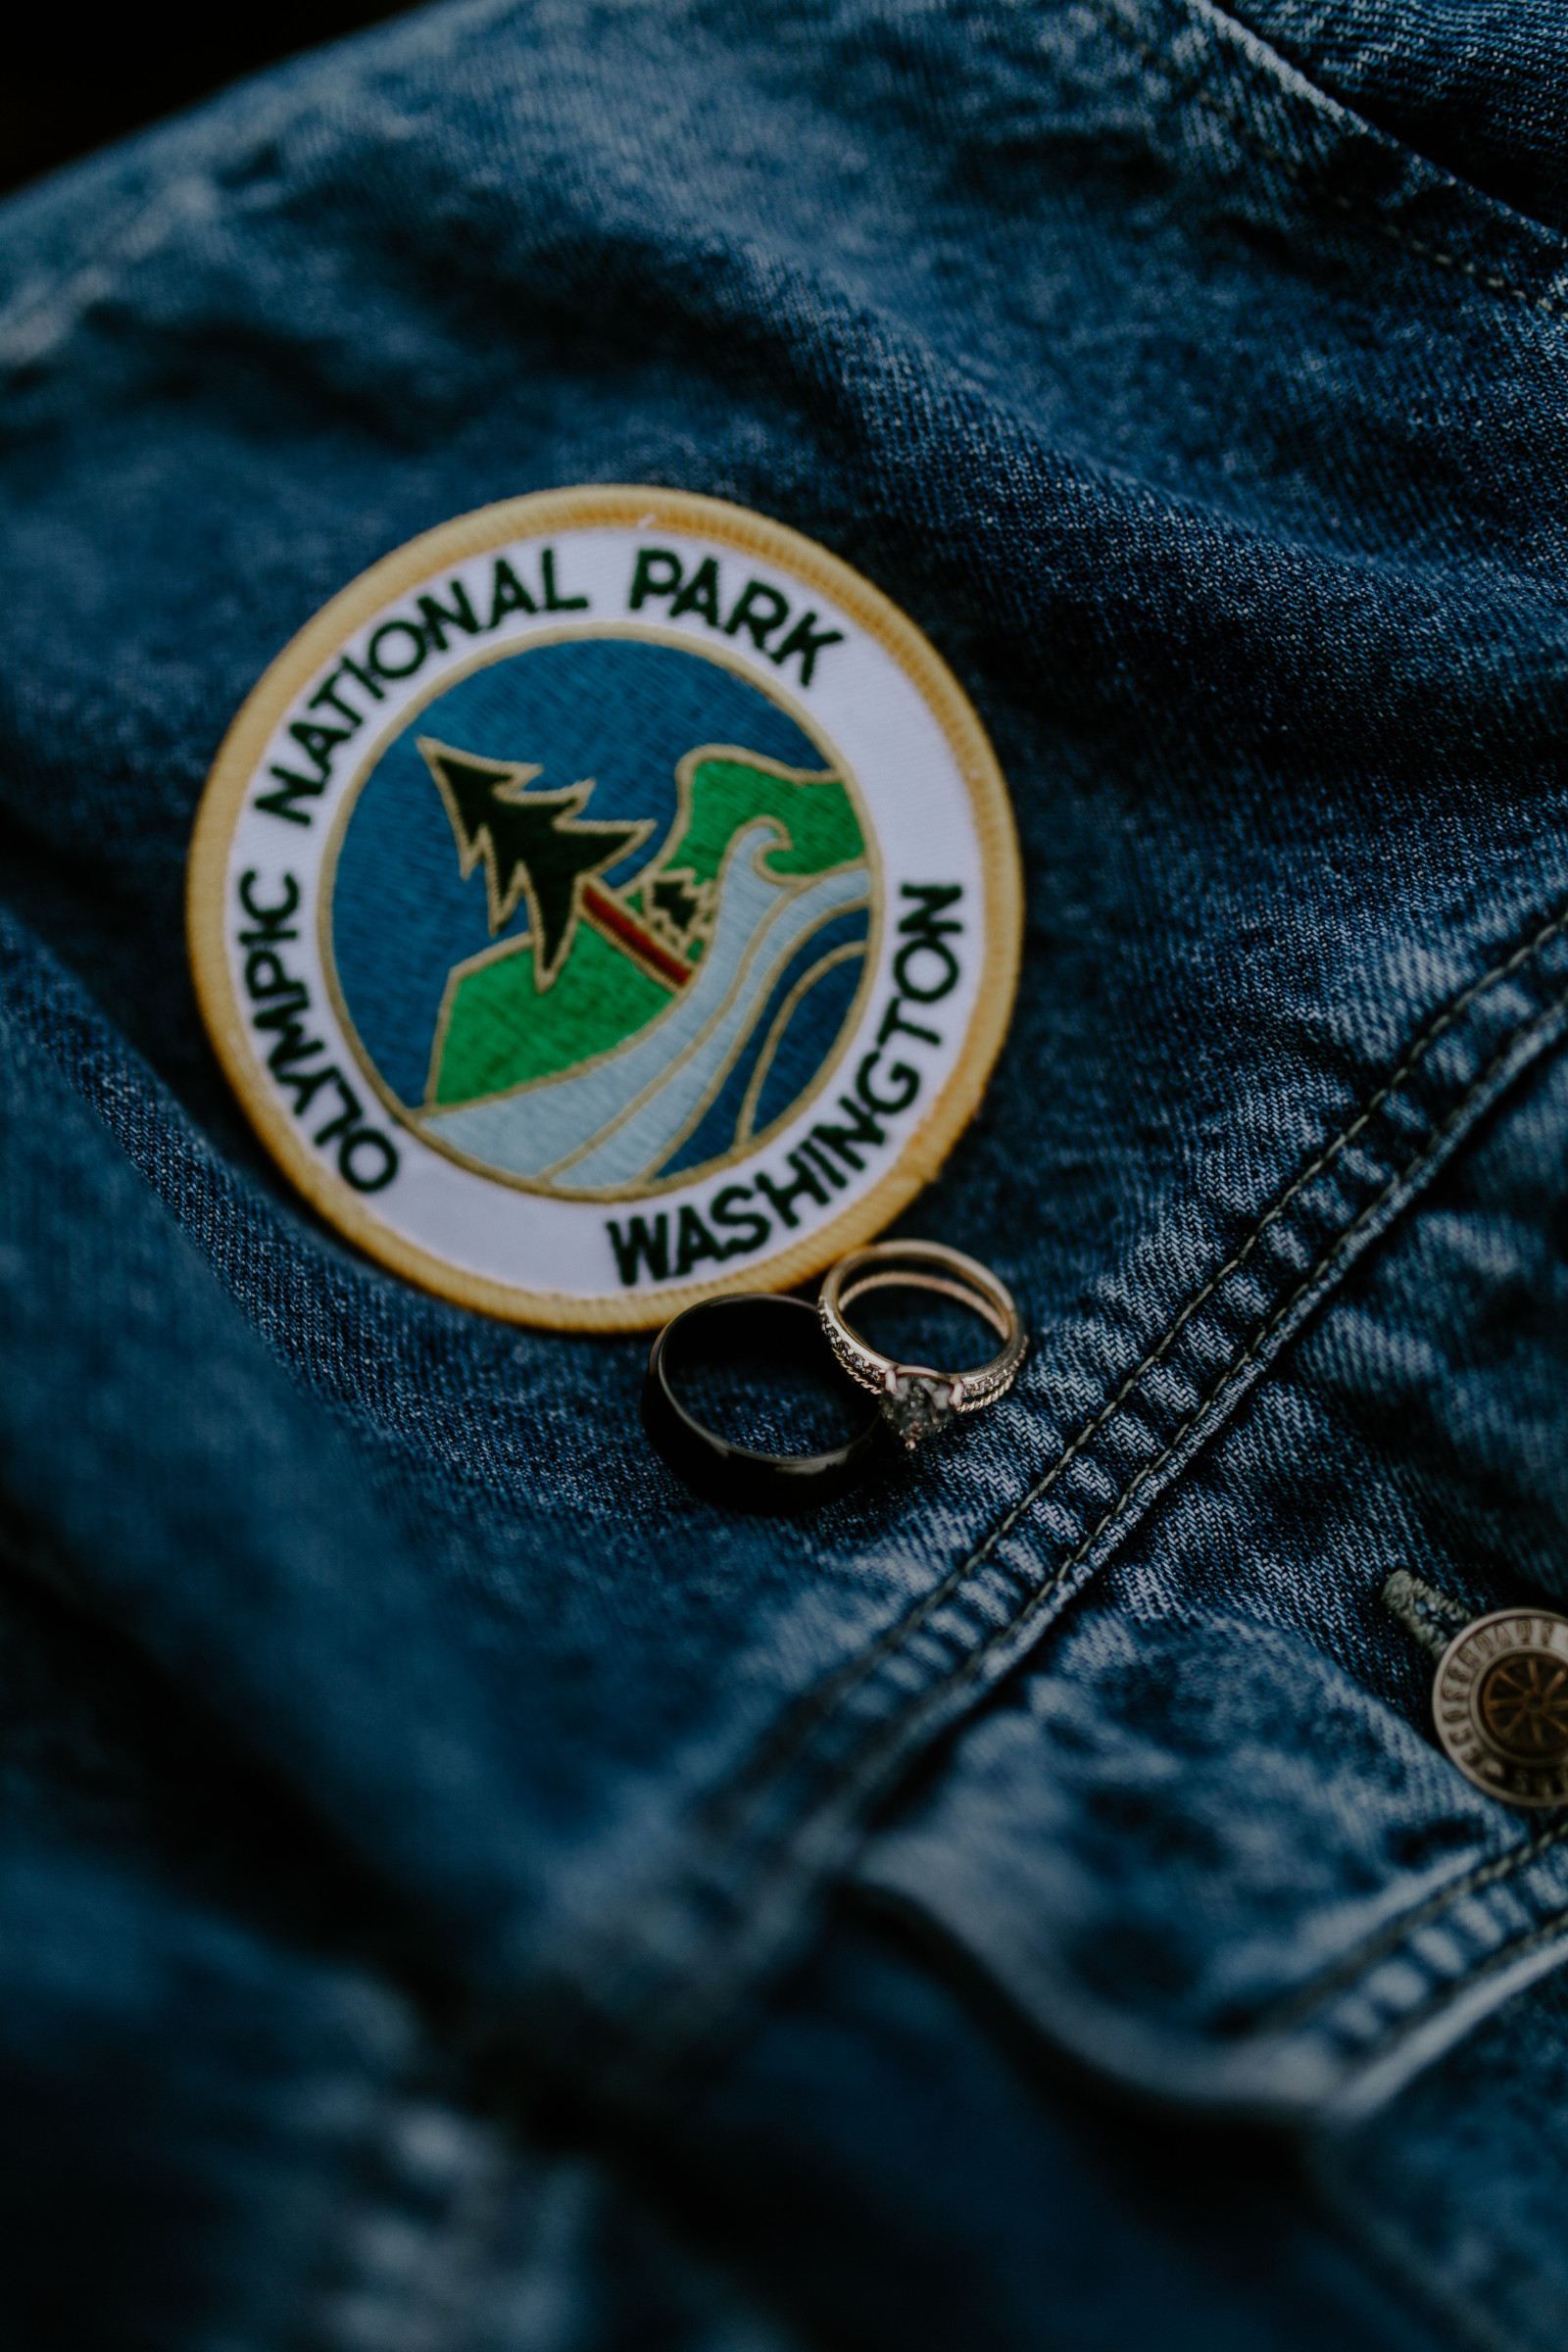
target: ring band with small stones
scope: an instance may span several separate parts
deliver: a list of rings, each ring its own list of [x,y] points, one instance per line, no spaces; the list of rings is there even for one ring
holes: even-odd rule
[[[1028,1341],[1011,1292],[988,1268],[957,1250],[934,1242],[894,1242],[869,1245],[839,1261],[823,1279],[817,1306],[822,1325],[839,1364],[862,1387],[877,1392],[884,1417],[910,1452],[958,1414],[976,1412],[996,1402],[1012,1387],[1024,1357]],[[884,1289],[909,1289],[940,1294],[968,1308],[991,1326],[1003,1343],[999,1352],[979,1366],[959,1373],[900,1362],[870,1346],[848,1322],[848,1310],[865,1294]]]

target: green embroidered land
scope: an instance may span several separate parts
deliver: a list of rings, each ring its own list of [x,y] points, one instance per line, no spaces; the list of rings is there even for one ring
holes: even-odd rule
[[[465,974],[455,990],[438,1072],[435,1102],[444,1107],[509,1089],[586,1060],[643,1026],[670,1002],[670,993],[586,924],[579,924],[568,957],[549,991],[538,995],[531,944],[525,936],[507,953]]]
[[[555,983],[541,993],[535,983],[535,958],[525,938],[463,974],[453,990],[432,1096],[433,1106],[449,1107],[566,1070],[622,1043],[671,1003],[671,994],[586,922],[579,921]],[[762,858],[767,870],[782,876],[810,876],[863,857],[864,842],[849,794],[838,778],[803,780],[740,759],[698,755],[690,762],[688,822],[658,858],[658,870],[689,873],[697,884],[717,881],[735,834],[760,817],[771,817],[788,837]],[[643,888],[634,884],[627,903],[639,902]]]
[[[676,835],[659,860],[662,867],[692,871],[698,881],[716,880],[736,831],[763,816],[774,817],[790,837],[787,844],[765,853],[762,863],[773,874],[799,876],[813,875],[862,857],[865,845],[847,789],[836,777],[802,779],[733,758],[699,755],[692,764],[690,778],[690,819],[684,832]]]

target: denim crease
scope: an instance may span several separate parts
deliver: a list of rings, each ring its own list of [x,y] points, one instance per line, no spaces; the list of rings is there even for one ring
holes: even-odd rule
[[[170,2108],[167,2201],[149,2226],[148,2343],[747,2348],[794,2342],[1052,2344],[1562,2343],[1550,2152],[1488,2114],[1474,2052],[1522,2084],[1561,2065],[1568,1848],[1460,1781],[1432,1741],[1426,1662],[1376,1598],[1404,1566],[1477,1611],[1567,1592],[1567,625],[1558,376],[1568,287],[1548,106],[1568,46],[1546,16],[1195,0],[798,0],[779,8],[486,0],[425,11],[271,74],[14,199],[0,218],[0,528],[24,593],[0,616],[1,1473],[17,1654],[33,1590],[56,1611],[59,1687],[0,1726],[0,1777],[32,1840],[38,1991],[152,2082],[177,2078],[155,2015],[77,1963],[93,1895],[156,1948],[224,1952],[190,1979],[203,2089]],[[1014,1393],[908,1466],[798,1524],[741,1521],[688,1494],[646,1448],[635,1410],[645,1344],[509,1329],[404,1286],[319,1226],[250,1135],[200,1032],[179,931],[183,857],[202,781],[231,714],[272,655],[346,579],[416,533],[492,498],[592,480],[668,482],[775,514],[860,567],[925,629],[975,701],[1010,781],[1024,858],[1028,935],[1014,1025],[981,1112],[903,1225],[992,1263],[1023,1303],[1033,1348]],[[229,2017],[239,1982],[275,2037],[279,2082],[341,2081],[339,2116],[274,2106]],[[276,2146],[184,2230],[172,2217],[212,2134]],[[126,1696],[90,1774],[49,1719],[122,1680]],[[244,1759],[233,1794],[203,1813],[189,1764],[150,1765],[175,1716],[189,1755]],[[94,2117],[63,2057],[36,2096]],[[73,2340],[116,2340],[83,2304]]]

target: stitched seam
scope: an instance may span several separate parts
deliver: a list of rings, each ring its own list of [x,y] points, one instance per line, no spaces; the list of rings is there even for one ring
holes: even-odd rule
[[[781,1770],[841,1700],[883,1662],[906,1645],[1032,1506],[1044,1496],[1144,1379],[1165,1357],[1190,1320],[1244,1264],[1300,1193],[1333,1163],[1361,1134],[1435,1045],[1486,991],[1505,980],[1568,930],[1567,908],[1474,982],[1430,1023],[1353,1121],[1294,1179],[1232,1257],[1180,1311],[1158,1343],[1132,1371],[1099,1413],[1087,1423],[1006,1513],[906,1616],[832,1676],[794,1720],[791,1740],[765,1758],[764,1769]],[[1149,1475],[1161,1466],[1190,1427],[1263,1345],[1277,1320],[1316,1278],[1327,1257],[1279,1311],[1259,1326],[1244,1356],[1230,1367],[1155,1462],[1146,1465],[1088,1541],[1089,1544]],[[1494,1061],[1427,1145],[1433,1150],[1496,1065]],[[1387,1197],[1387,1189],[1332,1246],[1341,1248]],[[1029,1598],[1045,1598],[1082,1555],[1083,1546],[1048,1586]],[[1388,1189],[1405,1181],[1422,1162],[1419,1156]]]
[[[1404,1170],[1396,1173],[1320,1255],[1313,1268],[1283,1304],[1257,1328],[1243,1354],[1226,1371],[1156,1460],[1142,1467],[1065,1564],[943,1680],[928,1687],[902,1713],[884,1723],[865,1744],[851,1779],[840,1780],[837,1797],[863,1798],[868,1782],[873,1793],[880,1765],[900,1748],[906,1727],[934,1700],[961,1690],[995,1649],[1012,1640],[1047,1603],[1114,1517],[1232,1384],[1295,1304],[1320,1281],[1369,1219],[1437,1153],[1449,1132],[1506,1063],[1529,1029],[1568,1004],[1566,990],[1517,1025]],[[1468,989],[1428,1027],[1394,1075],[1341,1139],[1342,1144],[1360,1129],[1420,1054],[1489,984],[1511,971],[1568,926],[1568,909]],[[788,1877],[818,1821],[834,1812],[831,1804],[787,1833],[759,1861],[750,1878],[749,1903],[755,1909],[774,1884]],[[1514,1855],[1495,1858],[1433,1899],[1429,1908],[1383,1932],[1396,1939],[1451,1905],[1493,1872],[1505,1877],[1531,1856],[1527,1847]],[[710,2024],[716,1974],[710,1971],[699,2004],[705,2027]],[[682,2036],[678,2024],[664,2038],[676,2063]]]
[[[1413,2010],[1404,2014],[1356,2055],[1365,2067],[1396,2045],[1473,1985],[1499,1972],[1513,1961],[1562,1936],[1568,1928],[1568,1907],[1562,1908],[1535,1928],[1491,1952],[1450,1984],[1446,1984]]]
[[[1365,1970],[1396,1950],[1424,1926],[1444,1915],[1467,1896],[1501,1884],[1568,1839],[1568,1821],[1563,1821],[1525,1842],[1473,1867],[1459,1879],[1378,1931],[1316,1981],[1262,2013],[1253,2030],[1255,2034],[1289,2031],[1352,1984]]]
[[[1329,2169],[1321,2139],[1308,2175],[1328,2214],[1360,2263],[1370,2256],[1401,2302],[1408,2306],[1410,2299],[1437,2328],[1436,2342],[1461,2341],[1469,2352],[1557,2352],[1533,2331],[1528,2339],[1499,2324],[1491,2311],[1475,2302],[1468,2288],[1433,2272],[1432,2259],[1401,2223],[1392,2220],[1386,2211],[1370,2211],[1363,2199],[1348,2199],[1344,2182]]]
[[[925,1691],[905,1716],[896,1718],[868,1747],[866,1761],[873,1765],[882,1751],[897,1744],[906,1721],[937,1692],[944,1693],[961,1689],[997,1647],[1011,1640],[1055,1592],[1144,1483],[1168,1461],[1186,1437],[1236,1381],[1292,1309],[1322,1279],[1358,1232],[1434,1156],[1449,1132],[1513,1053],[1521,1034],[1544,1014],[1568,1004],[1567,991],[1514,1031],[1406,1168],[1397,1173],[1320,1256],[1311,1271],[1258,1330],[1207,1396],[1179,1428],[1160,1454],[1138,1471],[1088,1536],[1048,1582],[1035,1590],[1013,1615],[965,1655],[946,1681]],[[1552,927],[1560,930],[1568,921],[1567,916]]]
[[[962,1658],[952,1673],[926,1690],[865,1743],[851,1782],[840,1782],[838,1798],[864,1797],[868,1782],[874,1794],[879,1766],[900,1749],[906,1727],[934,1700],[961,1690],[998,1647],[1011,1641],[1047,1603],[1143,1484],[1167,1460],[1186,1435],[1208,1413],[1295,1306],[1325,1276],[1367,1222],[1437,1154],[1450,1132],[1507,1062],[1530,1028],[1568,1005],[1567,989],[1517,1025],[1404,1169],[1396,1173],[1321,1253],[1311,1270],[1278,1308],[1260,1324],[1244,1349],[1155,1460],[1143,1466],[1056,1574],[1030,1594],[1009,1619]],[[1418,1058],[1489,985],[1504,976],[1568,927],[1568,909],[1470,987],[1427,1028],[1396,1071],[1335,1146],[1330,1146],[1313,1165],[1318,1168],[1362,1128]],[[1494,1877],[1502,1880],[1534,1856],[1529,1845],[1484,1864],[1383,1934],[1396,1942]],[[818,1811],[778,1841],[752,1875],[748,1901],[755,1910],[772,1886],[789,1876],[824,1811]],[[710,2028],[722,1969],[700,1987],[698,2036]],[[1494,1955],[1427,2006],[1432,2012],[1495,1964]],[[684,2035],[678,2023],[664,2034],[666,2062],[679,2063]],[[1369,2058],[1420,2021],[1405,2017],[1364,2054]],[[1311,1175],[1309,1171],[1297,1180],[1270,1214],[1271,1219]],[[1567,1822],[1533,1842],[1539,1848],[1568,1833]],[[1552,1931],[1544,1929],[1524,1940],[1521,1950]],[[679,2006],[689,2016],[693,2005],[688,1996]],[[1356,1964],[1354,1958],[1340,1965],[1348,1974]]]
[[[1214,97],[1197,74],[1182,80],[1166,56],[1140,36],[1104,0],[1084,0],[1109,30],[1165,77],[1179,103],[1194,100],[1226,125],[1243,144],[1282,171],[1304,195],[1327,202],[1406,250],[1444,270],[1458,271],[1489,291],[1553,319],[1568,318],[1568,305],[1552,296],[1530,292],[1508,277],[1442,248],[1387,220],[1363,205],[1313,180],[1298,161],[1275,147],[1252,126]],[[1456,188],[1463,184],[1445,172],[1445,184]]]
[[[900,1749],[906,1727],[934,1700],[962,1690],[995,1649],[1012,1640],[1047,1603],[1143,1484],[1166,1461],[1184,1437],[1211,1409],[1296,1304],[1325,1276],[1364,1225],[1436,1155],[1448,1134],[1506,1063],[1529,1029],[1568,1004],[1567,989],[1515,1027],[1404,1170],[1396,1173],[1322,1253],[1289,1298],[1257,1328],[1243,1354],[1236,1359],[1155,1460],[1143,1466],[1062,1567],[1000,1627],[960,1660],[951,1675],[924,1690],[911,1705],[880,1727],[863,1747],[852,1782],[840,1782],[838,1799],[864,1797],[868,1782],[874,1794],[879,1766]],[[1511,971],[1568,926],[1568,909],[1466,991],[1431,1024],[1385,1086],[1341,1139],[1341,1146],[1370,1118],[1417,1058],[1490,983]],[[748,1901],[755,1911],[769,1889],[801,1863],[800,1851],[832,1804],[782,1837],[752,1874]],[[1532,1856],[1528,1846],[1485,1864],[1388,1932],[1396,1941],[1457,1901],[1492,1875],[1503,1879]],[[698,1986],[698,2037],[710,2028],[723,1967]],[[664,2033],[665,2062],[679,2066],[684,2035],[678,2022]],[[1406,2017],[1386,2037],[1392,2041],[1413,2022]],[[1462,1984],[1486,1974],[1491,1962],[1468,1973]],[[679,2010],[691,2016],[690,1984]],[[1543,1838],[1568,1834],[1568,1822]],[[1290,1190],[1295,1193],[1309,1178],[1303,1174]],[[1366,2055],[1373,2056],[1382,2043],[1374,2043]],[[1339,1146],[1320,1155],[1320,1165]],[[1288,1191],[1272,1215],[1290,1199]]]

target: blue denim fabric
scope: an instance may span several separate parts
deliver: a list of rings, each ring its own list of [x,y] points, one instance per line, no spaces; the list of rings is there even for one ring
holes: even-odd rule
[[[311,58],[15,200],[0,217],[3,519],[0,1263],[9,1812],[0,2135],[21,2205],[7,2239],[30,2344],[510,2346],[997,2345],[1568,2344],[1546,2097],[1567,2060],[1568,1844],[1461,1783],[1430,1740],[1424,1665],[1376,1599],[1397,1564],[1479,1607],[1568,1592],[1568,905],[1562,390],[1568,257],[1554,223],[1568,28],[1556,10],[1262,6],[1229,17],[1198,0],[791,0],[776,7],[480,0]],[[643,1346],[506,1330],[409,1290],[326,1234],[274,1174],[222,1085],[193,1008],[179,912],[190,817],[226,720],[276,648],[347,577],[415,532],[491,498],[588,480],[670,482],[777,514],[857,564],[927,629],[980,706],[1014,790],[1030,922],[1014,1026],[982,1113],[905,1224],[991,1262],[1021,1298],[1037,1344],[1017,1392],[908,1469],[798,1525],[730,1517],[672,1481],[637,1422]]]

